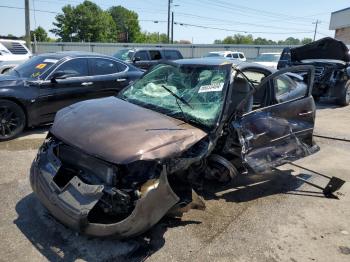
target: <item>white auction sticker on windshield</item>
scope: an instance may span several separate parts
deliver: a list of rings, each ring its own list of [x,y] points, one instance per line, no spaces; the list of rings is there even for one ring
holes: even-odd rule
[[[213,83],[215,84],[205,85],[201,86],[199,89],[198,93],[213,92],[217,92],[222,91],[223,87],[224,87],[224,83]]]
[[[59,61],[55,59],[54,59],[46,59],[42,62],[47,63],[55,63]]]

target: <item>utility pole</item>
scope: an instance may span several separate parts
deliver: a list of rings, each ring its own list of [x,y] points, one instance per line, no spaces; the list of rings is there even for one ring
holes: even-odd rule
[[[29,5],[29,0],[25,0],[25,38],[27,47],[31,50],[31,44],[30,27],[30,22]]]
[[[314,34],[313,41],[315,41],[317,32],[318,24],[321,22],[319,20],[315,20],[317,21],[312,23],[315,24],[315,29]]]
[[[170,41],[170,12],[172,0],[168,0],[168,16],[167,31],[167,40],[169,44]]]
[[[174,12],[172,12],[172,18],[171,33],[171,44],[173,44],[174,40]]]

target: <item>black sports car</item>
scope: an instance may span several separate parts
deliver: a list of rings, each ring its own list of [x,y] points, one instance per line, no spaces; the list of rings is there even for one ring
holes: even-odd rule
[[[67,106],[80,101],[95,98],[105,97],[115,95],[122,89],[138,78],[144,73],[139,69],[120,60],[115,58],[94,53],[70,52],[59,52],[39,55],[32,58],[25,63],[13,69],[6,75],[0,75],[0,141],[11,139],[23,131],[24,127],[31,127],[52,122],[57,111]]]

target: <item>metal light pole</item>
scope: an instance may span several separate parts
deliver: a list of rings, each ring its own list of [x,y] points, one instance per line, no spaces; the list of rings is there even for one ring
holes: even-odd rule
[[[167,40],[169,44],[170,41],[170,12],[172,0],[168,0],[168,16],[167,31]]]
[[[172,19],[171,34],[171,44],[173,44],[174,40],[174,12],[172,12]]]
[[[30,27],[30,22],[29,5],[29,0],[26,0],[24,1],[25,5],[25,39],[27,47],[31,50],[31,44]]]
[[[315,29],[314,34],[313,41],[315,41],[317,32],[318,24],[321,22],[319,20],[315,20],[317,21],[312,23],[315,24]]]

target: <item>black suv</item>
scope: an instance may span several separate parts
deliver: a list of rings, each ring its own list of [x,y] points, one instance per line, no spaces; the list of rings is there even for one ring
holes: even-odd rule
[[[142,48],[138,49],[124,49],[120,50],[116,53],[113,56],[126,62],[131,63],[135,66],[145,70],[147,70],[151,67],[159,62],[159,60],[176,60],[183,59],[181,52],[175,49],[151,48]]]
[[[278,65],[278,69],[290,66],[299,65],[313,65],[315,68],[315,80],[312,92],[313,97],[317,102],[321,97],[325,98],[335,100],[337,104],[344,106],[348,105],[350,101],[350,57],[349,50],[346,45],[342,42],[329,37],[324,38],[306,45],[294,48],[285,48],[282,53]]]

